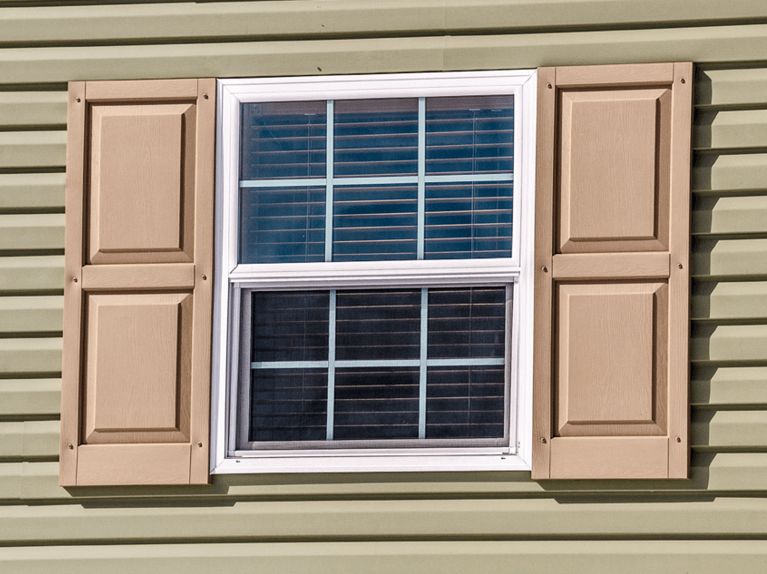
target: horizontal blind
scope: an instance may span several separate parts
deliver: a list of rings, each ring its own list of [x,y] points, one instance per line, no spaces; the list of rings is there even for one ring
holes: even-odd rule
[[[341,100],[335,102],[334,131],[334,173],[335,177],[413,175],[417,174],[418,154],[418,99],[388,99],[386,100]]]

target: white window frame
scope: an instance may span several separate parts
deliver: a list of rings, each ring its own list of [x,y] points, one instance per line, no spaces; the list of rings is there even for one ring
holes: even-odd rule
[[[532,410],[534,196],[537,71],[533,70],[502,71],[218,80],[215,270],[213,334],[210,468],[212,474],[311,472],[524,471],[531,470]],[[240,132],[241,103],[401,97],[433,97],[513,94],[515,98],[514,197],[512,258],[506,259],[447,260],[243,265],[237,263]],[[281,289],[411,286],[497,285],[512,284],[514,292],[510,347],[511,365],[509,447],[480,447],[385,449],[341,449],[235,452],[239,347],[239,311],[242,288]]]

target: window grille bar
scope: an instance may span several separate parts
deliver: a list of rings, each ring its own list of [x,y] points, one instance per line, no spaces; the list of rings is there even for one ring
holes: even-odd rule
[[[419,367],[423,365],[429,367],[486,366],[504,365],[505,358],[459,358],[454,359],[400,360],[350,360],[332,361],[333,367],[344,368],[393,367]],[[251,362],[251,369],[294,369],[317,368],[330,368],[331,361],[275,361],[271,362]],[[428,335],[421,332],[422,344],[426,344],[425,340]],[[427,311],[422,311],[425,316]]]
[[[327,177],[326,188],[325,233],[325,261],[328,262],[332,261],[333,247],[333,179],[334,173],[333,169],[334,163],[334,100],[327,100],[326,125],[326,173]],[[334,291],[332,291],[331,300],[334,306],[335,300]],[[332,427],[328,426],[328,431],[332,436]],[[330,418],[330,405],[328,411]],[[334,324],[333,320],[330,324]]]
[[[419,438],[422,439],[426,438],[426,420],[427,376],[428,329],[428,288],[422,288],[421,295],[420,349],[419,396]]]
[[[418,167],[417,216],[417,260],[424,260],[425,228],[425,177],[426,121],[426,107],[425,98],[419,98],[418,109]],[[420,431],[420,422],[419,424],[419,433]]]
[[[329,329],[328,352],[328,373],[327,406],[326,440],[333,440],[334,418],[335,394],[335,373],[336,363],[335,359],[336,343],[336,290],[330,290],[329,295]]]
[[[336,178],[332,177],[332,162],[329,162],[327,167],[329,178],[281,179],[241,180],[239,183],[241,188],[251,188],[310,187],[354,185],[383,185],[412,184],[418,183],[420,187],[422,180],[424,184],[454,183],[480,183],[513,182],[514,177],[513,173],[464,174],[446,175],[432,175],[420,174],[416,176],[392,176],[350,177]],[[424,162],[425,167],[425,156],[419,156],[419,163]],[[332,130],[330,123],[328,129]]]

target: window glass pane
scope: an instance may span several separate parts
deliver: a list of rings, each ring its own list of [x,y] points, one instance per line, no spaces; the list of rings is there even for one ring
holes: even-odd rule
[[[306,102],[254,103],[242,104],[241,180],[326,177],[326,129],[327,105],[325,101]]]
[[[295,361],[328,361],[329,323],[329,291],[310,292],[254,292],[252,303],[252,360],[256,362]]]
[[[499,439],[504,436],[507,287],[430,288],[428,292],[412,289],[282,292],[252,292],[252,361],[250,441],[290,441],[327,440],[327,396],[333,396],[332,440],[418,439],[420,425],[425,425],[427,438]],[[420,386],[426,389],[426,419],[419,420]],[[429,301],[426,316],[421,315],[425,299]]]
[[[462,183],[458,184],[426,184],[424,240],[425,259],[470,259],[496,257],[510,257],[512,245],[512,183]]]
[[[428,369],[428,379],[426,409],[426,437],[431,439],[446,438],[502,438],[504,434],[504,391],[505,387],[504,366],[431,368]]]
[[[326,440],[327,407],[327,389],[328,373],[326,369],[252,369],[252,378],[249,435],[248,441],[293,441]]]
[[[271,263],[312,262],[325,261],[325,187],[277,188],[242,188],[240,207],[240,263]]]
[[[513,96],[474,96],[470,97],[426,98],[426,174],[467,174],[513,172],[513,125],[514,121]]]
[[[335,177],[356,176],[374,176],[413,175],[417,174],[418,152],[418,99],[389,99],[387,100],[339,100],[334,102],[334,173]]]
[[[415,259],[417,251],[417,187],[409,185],[390,186],[336,186],[334,190],[333,245],[333,261],[354,261]]]
[[[502,287],[482,288],[429,289],[428,328],[428,359],[459,358],[503,358],[505,354],[505,316],[506,312],[505,297],[506,289]]]
[[[418,438],[419,394],[419,368],[361,368],[359,369],[336,369],[334,440],[409,439]]]
[[[387,360],[418,359],[420,355],[420,338],[421,290],[417,289],[396,291],[346,291],[337,293],[336,308],[336,360]]]

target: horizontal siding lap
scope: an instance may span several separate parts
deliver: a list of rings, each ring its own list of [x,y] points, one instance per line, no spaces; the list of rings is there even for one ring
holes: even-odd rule
[[[16,169],[61,167],[65,166],[66,131],[20,131],[18,132],[0,132],[0,168],[9,169]]]
[[[51,378],[53,379],[0,379],[0,420],[4,417],[19,417],[25,415],[32,417],[42,417],[58,416],[60,412],[61,379]]]
[[[750,67],[745,68],[715,69],[703,65],[698,67],[696,75],[695,94],[695,104],[700,107],[716,107],[720,109],[726,109],[732,107],[744,107],[757,106],[764,107],[767,102],[767,69]]]
[[[150,5],[146,3],[94,6],[60,6],[43,11],[33,8],[7,9],[0,24],[0,37],[4,43],[83,43],[104,41],[143,42],[150,38],[173,40],[205,39],[221,41],[232,38],[317,37],[398,34],[446,34],[470,31],[523,31],[552,29],[657,26],[677,25],[681,22],[721,24],[767,18],[767,10],[761,0],[741,0],[735,4],[726,0],[708,0],[703,4],[694,0],[615,0],[608,2],[597,0],[542,0],[512,3],[502,0],[383,0],[373,3],[362,0],[350,0],[340,3],[330,0],[284,2],[216,2]]]
[[[66,92],[57,91],[45,92],[34,92],[22,91],[14,92],[0,93],[0,117],[2,121],[3,127],[21,127],[66,126],[67,97]],[[0,29],[6,21],[0,18]],[[1,31],[0,37],[5,37]]]
[[[65,188],[65,173],[54,173],[0,174],[0,213],[37,212],[63,212]]]
[[[565,65],[693,60],[715,62],[762,59],[767,51],[767,24],[750,25],[583,32],[407,37],[281,41],[73,47],[11,48],[0,50],[0,78],[2,83],[21,84],[40,82],[64,82],[74,78],[125,79],[138,77],[154,78],[270,76],[423,71],[528,68],[547,65]]]
[[[41,543],[60,544],[70,542],[107,542],[119,539],[126,543],[185,541],[223,541],[227,539],[275,541],[297,538],[321,540],[383,540],[393,537],[404,539],[459,539],[463,537],[479,539],[592,538],[647,538],[767,536],[767,502],[763,499],[720,497],[713,500],[619,502],[574,500],[577,504],[561,504],[552,498],[542,498],[483,500],[479,499],[449,500],[287,501],[283,502],[239,501],[233,505],[195,506],[148,506],[88,508],[78,504],[54,505],[15,505],[0,508],[0,538],[9,543],[21,545]]]
[[[0,297],[0,335],[10,333],[38,333],[61,332],[63,317],[63,296],[41,296],[39,297]]]
[[[736,195],[732,196],[714,195],[702,195],[695,198],[692,214],[692,234],[701,236],[714,234],[719,235],[735,234],[742,235],[750,233],[755,234],[767,234],[767,195]]]
[[[255,563],[262,572],[312,572],[316,574],[356,574],[362,569],[368,574],[380,574],[394,572],[422,572],[448,574],[476,571],[541,573],[550,572],[620,572],[624,574],[644,574],[649,571],[664,572],[711,572],[736,571],[745,574],[756,574],[767,561],[767,543],[759,540],[717,541],[591,541],[587,543],[562,541],[380,542],[351,543],[343,542],[276,544],[244,543],[163,544],[131,546],[110,545],[33,548],[0,548],[0,564],[12,569],[19,568],[30,574],[48,574],[53,571],[65,574],[83,574],[109,572],[113,574],[133,574],[137,571],[182,571],[188,574],[207,574],[212,571],[249,570]]]
[[[43,250],[63,252],[64,232],[64,214],[24,214],[4,215],[0,214],[0,251],[36,251]]]
[[[691,391],[691,403],[698,406],[712,405],[733,406],[767,406],[767,367],[697,367],[692,370]]]
[[[699,112],[694,130],[693,141],[696,149],[723,148],[762,148],[767,147],[767,110],[722,110]]]
[[[15,257],[0,258],[0,295],[22,293],[27,294],[42,291],[63,291],[64,269],[64,256],[49,256]]]
[[[42,373],[59,373],[61,369],[61,362],[62,342],[61,338],[48,338],[4,339],[0,338],[0,373],[7,374],[22,374],[32,375]]]
[[[727,153],[698,153],[694,159],[694,166],[692,170],[692,189],[697,192],[717,192],[733,190],[757,190],[764,192],[767,187],[767,153],[751,153],[747,154]]]

